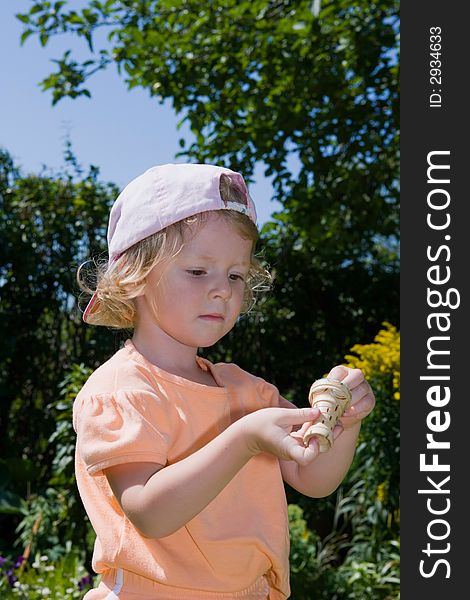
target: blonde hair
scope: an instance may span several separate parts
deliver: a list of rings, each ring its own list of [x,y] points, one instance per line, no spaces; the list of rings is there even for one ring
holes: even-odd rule
[[[234,227],[242,238],[252,241],[251,265],[246,279],[242,313],[249,313],[257,303],[257,294],[271,290],[273,277],[255,254],[255,248],[259,235],[256,226],[250,218],[240,212],[229,209],[222,210],[202,212],[178,222],[138,242],[125,251],[119,258],[110,264],[108,260],[99,258],[82,263],[77,270],[77,284],[82,291],[90,295],[96,292],[99,306],[87,316],[87,323],[105,326],[115,329],[134,329],[136,322],[136,307],[134,299],[142,294],[146,284],[146,278],[154,267],[164,260],[175,257],[182,248],[185,236],[189,231],[193,234],[206,222],[209,215],[215,212],[228,224]],[[229,175],[222,174],[220,180],[221,197],[226,201],[238,201],[244,192]],[[91,261],[95,268],[95,274],[81,279],[82,268]],[[89,281],[95,283],[95,289],[90,288]]]

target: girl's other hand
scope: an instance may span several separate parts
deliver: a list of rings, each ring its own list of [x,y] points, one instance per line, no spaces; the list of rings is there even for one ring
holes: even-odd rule
[[[264,452],[268,452],[282,460],[293,460],[301,466],[309,464],[318,456],[319,450],[316,440],[311,442],[308,447],[304,447],[302,438],[290,434],[294,427],[307,423],[311,424],[319,418],[321,412],[316,408],[303,408],[299,409],[281,408],[264,408],[245,416],[240,420],[243,425],[243,432],[248,447],[254,455]]]
[[[367,381],[362,370],[350,368],[343,365],[334,366],[326,377],[337,379],[348,385],[351,392],[352,398],[350,406],[343,414],[340,420],[342,429],[346,429],[350,428],[361,421],[373,410],[376,401],[374,393],[371,387]]]

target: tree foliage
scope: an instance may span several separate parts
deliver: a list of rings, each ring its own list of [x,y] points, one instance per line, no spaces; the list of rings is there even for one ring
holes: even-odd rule
[[[161,102],[170,98],[175,108],[188,121],[197,141],[188,146],[181,139],[182,155],[204,162],[216,161],[241,170],[249,178],[258,160],[266,165],[266,175],[272,175],[276,198],[289,210],[289,222],[303,242],[311,245],[318,264],[326,260],[338,267],[345,261],[380,261],[393,258],[382,242],[397,234],[398,216],[398,103],[397,28],[399,4],[397,0],[323,0],[320,13],[315,17],[309,0],[225,0],[221,2],[190,0],[101,1],[91,0],[82,11],[70,7],[68,2],[35,1],[29,13],[18,16],[24,24],[23,39],[30,34],[38,35],[44,46],[52,36],[65,33],[86,39],[91,57],[81,63],[68,51],[57,62],[57,71],[44,78],[43,88],[52,92],[54,102],[92,92],[86,86],[92,74],[114,63],[130,88],[140,86]],[[295,155],[300,166],[296,176],[287,165],[288,156]]]
[[[89,252],[101,252],[105,241],[107,212],[117,189],[113,185],[97,182],[97,168],[91,167],[88,173],[83,173],[68,148],[66,167],[61,175],[47,174],[23,176],[6,151],[0,151],[0,301],[0,431],[0,513],[21,514],[22,508],[21,499],[28,498],[45,489],[52,475],[52,465],[57,443],[50,439],[56,427],[56,414],[52,406],[60,397],[59,385],[73,363],[85,363],[93,368],[103,357],[102,339],[107,332],[98,330],[90,341],[90,331],[83,327],[77,307],[78,291],[75,281],[76,268]],[[16,521],[7,518],[1,532],[10,532]]]

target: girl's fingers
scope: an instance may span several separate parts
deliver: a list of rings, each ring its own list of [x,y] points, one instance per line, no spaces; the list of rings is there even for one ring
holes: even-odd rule
[[[320,412],[318,408],[303,408],[299,409],[282,409],[286,412],[282,416],[282,423],[286,425],[298,425],[318,419]]]
[[[326,377],[331,378],[341,381],[344,381],[347,377],[349,373],[350,369],[349,368],[342,365],[338,365],[334,367],[333,367]]]
[[[351,368],[347,367],[343,365],[337,365],[329,372],[328,377],[339,380],[346,384],[350,388],[351,392],[361,384],[364,380],[364,374],[361,369]]]
[[[351,389],[352,399],[352,404],[356,404],[359,401],[365,396],[369,393],[371,392],[371,388],[368,382],[364,380],[364,381],[357,386],[355,388]]]
[[[342,417],[352,417],[363,418],[370,413],[373,409],[375,405],[375,397],[373,392],[369,392],[364,396],[357,402],[349,407]]]
[[[362,370],[349,368],[343,365],[338,365],[331,370],[328,376],[339,380],[348,385],[351,392],[351,406],[345,412],[343,416],[346,417],[362,418],[371,412],[375,405],[375,395],[370,385],[365,378]]]
[[[333,430],[333,439],[336,440],[341,433],[342,433],[344,429],[342,425],[339,423],[337,424],[336,424]]]
[[[305,447],[291,437],[287,441],[286,453],[290,459],[295,461],[301,466],[305,466],[315,459],[318,455],[319,451],[318,444],[316,440],[311,443],[309,443],[308,447]]]
[[[290,433],[294,437],[303,439],[303,437],[307,431],[318,419],[321,415],[319,410],[319,414],[317,419],[313,420],[303,423],[301,427],[297,430]]]

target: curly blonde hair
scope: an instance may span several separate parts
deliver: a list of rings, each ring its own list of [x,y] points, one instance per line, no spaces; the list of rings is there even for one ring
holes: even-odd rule
[[[146,284],[146,279],[152,269],[162,261],[176,256],[184,244],[185,235],[189,232],[193,234],[206,222],[209,214],[215,212],[227,223],[235,228],[241,237],[252,241],[251,265],[246,279],[242,313],[249,313],[256,304],[258,294],[271,290],[273,277],[255,254],[255,247],[259,237],[257,228],[250,218],[236,210],[224,209],[222,210],[202,212],[178,222],[138,242],[122,253],[118,259],[111,263],[107,260],[100,258],[82,263],[77,270],[77,284],[82,291],[91,296],[96,292],[98,301],[97,308],[90,312],[87,318],[89,324],[105,326],[115,329],[134,329],[136,322],[136,307],[134,299],[142,294]],[[241,192],[234,181],[223,174],[221,178],[220,187],[221,196],[226,201],[237,201]],[[96,272],[81,279],[83,266],[92,261]],[[95,289],[89,287],[93,282]]]

